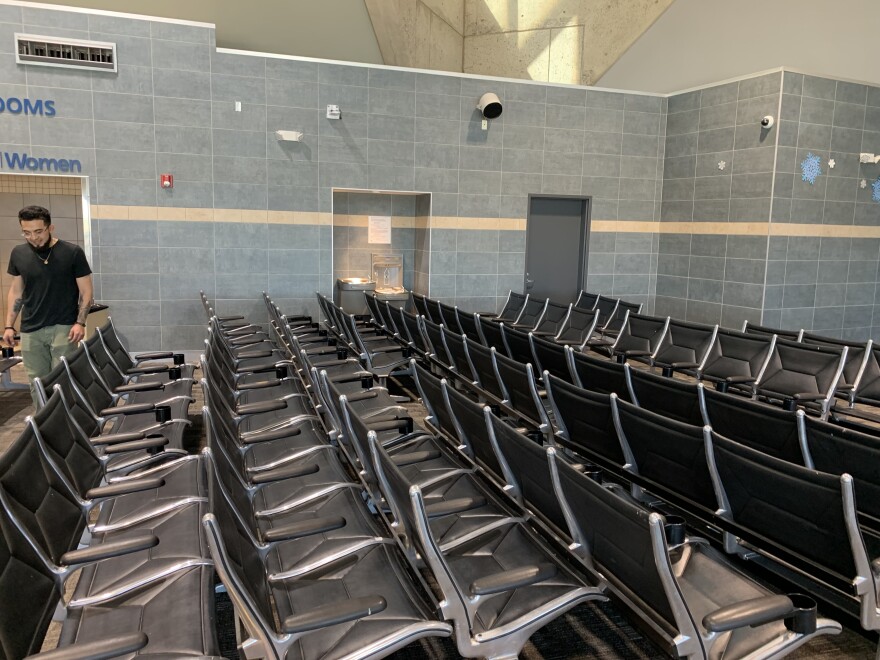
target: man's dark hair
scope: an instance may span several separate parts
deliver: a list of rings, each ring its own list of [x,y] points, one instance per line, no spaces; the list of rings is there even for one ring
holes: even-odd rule
[[[51,216],[49,210],[43,207],[35,205],[23,207],[19,212],[18,217],[19,221],[43,220],[45,226],[49,226],[51,223]]]

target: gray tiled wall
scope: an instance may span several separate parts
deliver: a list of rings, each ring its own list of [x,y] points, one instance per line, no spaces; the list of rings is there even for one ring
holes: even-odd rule
[[[773,221],[779,223],[872,226],[880,225],[880,206],[871,200],[871,184],[880,174],[877,164],[859,165],[859,152],[880,152],[880,88],[793,73],[784,72],[779,148],[773,204]],[[880,321],[875,301],[880,240],[872,238],[782,236],[772,238],[770,244],[764,317],[766,323],[802,328],[823,334],[861,340],[878,336]],[[812,185],[802,179],[801,164],[809,153],[820,156],[822,173]],[[836,163],[834,169],[828,166],[832,157]],[[858,185],[864,178],[867,187]]]
[[[781,73],[774,73],[669,97],[661,220],[665,222],[709,222],[713,223],[768,222],[770,218],[777,126],[767,131],[759,126],[762,116],[777,114],[781,84]],[[740,236],[733,230],[729,233],[663,233],[660,237],[657,269],[656,312],[698,322],[719,323],[731,327],[741,326],[744,320],[760,321],[763,305],[767,236]]]

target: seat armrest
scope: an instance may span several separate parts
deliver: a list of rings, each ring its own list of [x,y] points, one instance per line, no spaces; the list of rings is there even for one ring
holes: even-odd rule
[[[159,351],[155,352],[148,352],[136,354],[133,356],[136,361],[148,360],[165,359],[169,359],[173,357],[174,353],[170,351]]]
[[[282,399],[274,400],[261,401],[238,405],[235,410],[238,416],[243,416],[271,412],[287,408],[287,401]]]
[[[242,315],[229,315],[225,316],[218,316],[216,317],[219,322],[224,323],[230,321],[234,321],[243,320],[246,318]]]
[[[396,454],[392,457],[392,461],[396,466],[401,467],[438,458],[441,456],[441,452],[436,449],[431,450],[425,450],[406,453]]]
[[[404,350],[404,346],[389,346],[381,347],[373,349],[369,349],[370,353],[375,354],[379,354],[401,352]]]
[[[27,656],[26,660],[102,660],[136,653],[147,645],[149,637],[143,632],[136,632],[132,633],[121,634],[86,643],[76,643],[33,655]]]
[[[820,393],[795,393],[792,398],[798,401],[815,401],[822,400],[827,398],[826,394]]]
[[[144,478],[121,482],[117,482],[102,486],[91,488],[85,494],[85,498],[90,500],[100,498],[111,497],[160,488],[165,484],[165,479],[161,477],[153,477],[151,478]]]
[[[557,573],[557,567],[551,563],[521,567],[504,571],[479,578],[471,583],[469,589],[470,597],[495,594],[531,585],[554,577]]]
[[[159,544],[159,538],[151,533],[147,533],[125,539],[106,542],[80,549],[70,551],[63,554],[60,559],[61,564],[65,566],[71,566],[79,564],[85,564],[149,549]]]
[[[123,442],[116,444],[107,447],[104,451],[107,455],[125,453],[131,451],[158,449],[167,445],[170,443],[169,438],[162,436],[154,436],[130,442]]]
[[[699,363],[693,362],[675,362],[668,364],[673,370],[688,369],[694,369],[699,367]]]
[[[344,602],[331,603],[321,606],[310,608],[308,612],[287,617],[282,624],[282,631],[287,634],[296,634],[360,619],[384,611],[388,605],[381,595],[374,595],[358,598],[354,598]]]
[[[235,358],[239,361],[247,359],[254,359],[273,356],[272,350],[262,350],[260,351],[243,351],[236,353]]]
[[[757,379],[755,377],[745,376],[730,376],[725,378],[724,377],[724,381],[730,384],[750,384],[756,382]]]
[[[367,426],[369,429],[377,432],[393,430],[398,430],[404,433],[411,433],[413,430],[413,421],[411,417],[403,417],[390,420],[368,421]]]
[[[289,323],[310,324],[314,321],[310,315],[283,315],[283,319]]]
[[[702,623],[705,629],[709,632],[720,633],[748,626],[755,627],[773,621],[783,619],[793,614],[795,609],[794,605],[789,597],[785,595],[773,595],[743,601],[722,607],[704,616]]]
[[[139,403],[137,404],[128,404],[106,408],[100,411],[99,415],[103,417],[120,415],[141,414],[155,411],[155,403]]]
[[[126,432],[128,433],[107,434],[90,438],[90,442],[94,445],[106,445],[132,441],[137,440],[143,440],[146,436],[146,432]]]
[[[164,384],[157,381],[153,381],[149,382],[142,382],[130,383],[118,386],[113,391],[117,394],[122,394],[140,392],[162,390],[164,389]]]
[[[126,375],[143,375],[161,373],[168,371],[171,368],[170,365],[150,365],[146,366],[138,366],[130,368],[126,371]]]
[[[651,355],[651,351],[639,349],[629,349],[618,353],[628,357],[638,357],[649,356]]]
[[[262,381],[252,382],[239,384],[236,389],[236,393],[253,390],[262,389],[273,387],[276,387],[282,384],[282,380],[276,378]]]
[[[433,518],[462,512],[478,508],[486,504],[485,498],[481,496],[475,497],[465,497],[452,499],[432,504],[426,505],[425,509],[429,518]]]
[[[293,437],[300,434],[302,432],[300,428],[283,427],[278,429],[253,432],[247,432],[240,435],[240,440],[243,444],[247,445]]]
[[[255,485],[259,485],[292,478],[296,478],[308,475],[313,474],[319,471],[319,466],[315,464],[307,464],[303,465],[289,465],[271,470],[263,471],[251,474],[250,479],[251,483]]]
[[[270,529],[262,534],[263,539],[270,543],[295,539],[339,529],[346,525],[346,519],[340,515],[333,517],[319,517]]]
[[[365,390],[367,391],[358,392],[346,395],[347,400],[350,402],[355,402],[375,398],[378,396],[378,392],[374,390]]]

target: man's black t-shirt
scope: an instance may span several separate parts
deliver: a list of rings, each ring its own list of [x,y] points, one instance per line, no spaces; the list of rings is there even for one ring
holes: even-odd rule
[[[59,325],[71,325],[77,320],[79,292],[75,279],[92,274],[84,252],[79,246],[59,239],[53,247],[46,264],[27,243],[16,246],[11,252],[8,270],[9,275],[23,277],[23,307],[21,325],[21,332],[32,332],[48,326]],[[49,249],[44,249],[39,252],[45,257]]]

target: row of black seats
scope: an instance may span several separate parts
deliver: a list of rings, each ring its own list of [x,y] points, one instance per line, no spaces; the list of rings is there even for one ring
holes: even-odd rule
[[[526,416],[543,415],[544,437],[632,479],[632,495],[641,499],[645,488],[713,522],[730,522],[725,540],[729,550],[750,554],[755,538],[762,553],[775,558],[796,556],[806,574],[817,567],[820,581],[828,574],[836,575],[835,588],[858,611],[863,626],[870,631],[878,628],[877,582],[870,568],[872,558],[878,557],[875,488],[880,469],[877,438],[795,413],[614,363],[593,363],[578,356],[578,370],[566,375],[581,375],[586,388],[598,383],[600,392],[587,392],[545,370],[540,381],[547,393],[537,391],[530,366],[513,363],[507,371],[517,373],[507,380],[524,384],[525,396],[507,401]],[[828,513],[828,528],[817,534],[809,514],[820,510]],[[796,502],[777,493],[797,492]],[[836,494],[827,492],[831,483],[837,483]],[[772,478],[757,476],[772,469]],[[736,469],[720,469],[720,465],[737,465]]]
[[[59,648],[39,655],[48,659],[132,657],[220,657],[214,630],[214,571],[198,524],[208,505],[203,465],[198,456],[164,448],[181,442],[179,431],[190,399],[192,379],[181,376],[188,366],[144,361],[175,357],[168,353],[143,355],[135,365],[109,323],[37,385],[42,405],[0,460],[2,603],[0,610],[0,656],[17,659],[39,652],[51,620],[62,620]],[[68,581],[78,578],[70,593]]]
[[[814,632],[808,600],[793,600],[805,606],[803,617],[806,625],[793,634],[779,621],[793,615],[795,603],[786,596],[771,596],[737,573],[715,553],[694,551],[700,541],[676,539],[670,553],[665,541],[657,543],[664,534],[663,518],[628,498],[599,485],[563,461],[562,473],[573,479],[578,498],[571,507],[551,484],[566,481],[558,472],[551,473],[550,466],[555,464],[556,452],[551,447],[549,459],[542,448],[482,406],[455,390],[412,361],[407,372],[414,376],[435,434],[442,432],[449,445],[468,460],[471,468],[489,477],[521,506],[528,506],[552,522],[551,530],[571,543],[571,539],[589,541],[575,546],[586,570],[593,571],[597,563],[603,566],[602,578],[611,581],[617,594],[642,606],[635,608],[652,628],[682,633],[667,637],[671,648],[681,655],[699,655],[726,647],[725,657],[742,657],[754,652],[756,658],[798,645]],[[370,480],[398,493],[397,511],[392,503],[393,516],[421,532],[418,507],[411,513],[414,482],[438,477],[449,465],[440,461],[443,449],[436,446],[436,437],[427,440],[409,427],[408,443],[418,443],[405,462],[411,475],[402,485],[390,465],[383,471],[378,439],[361,420],[343,397],[335,416],[340,438],[349,433],[366,474],[377,475]],[[750,593],[755,599],[744,605],[731,596],[731,580],[739,582],[738,598]],[[338,393],[331,383],[324,384],[326,406],[330,410]],[[627,557],[655,557],[659,559],[632,567]],[[821,632],[839,631],[838,625],[823,619],[818,627]],[[373,440],[373,466],[365,452]],[[688,556],[699,555],[690,562],[679,557],[683,548]],[[677,570],[664,573],[663,565],[675,563]],[[685,575],[684,584],[673,584],[677,574]],[[736,610],[743,617],[735,623],[730,617]],[[460,485],[461,474],[446,479]],[[434,545],[453,544],[445,536]],[[497,369],[498,360],[510,359],[492,354]],[[360,333],[374,337],[373,331],[365,328]],[[473,507],[473,495],[462,499]],[[715,598],[707,603],[705,593]],[[386,425],[388,432],[399,433]]]

